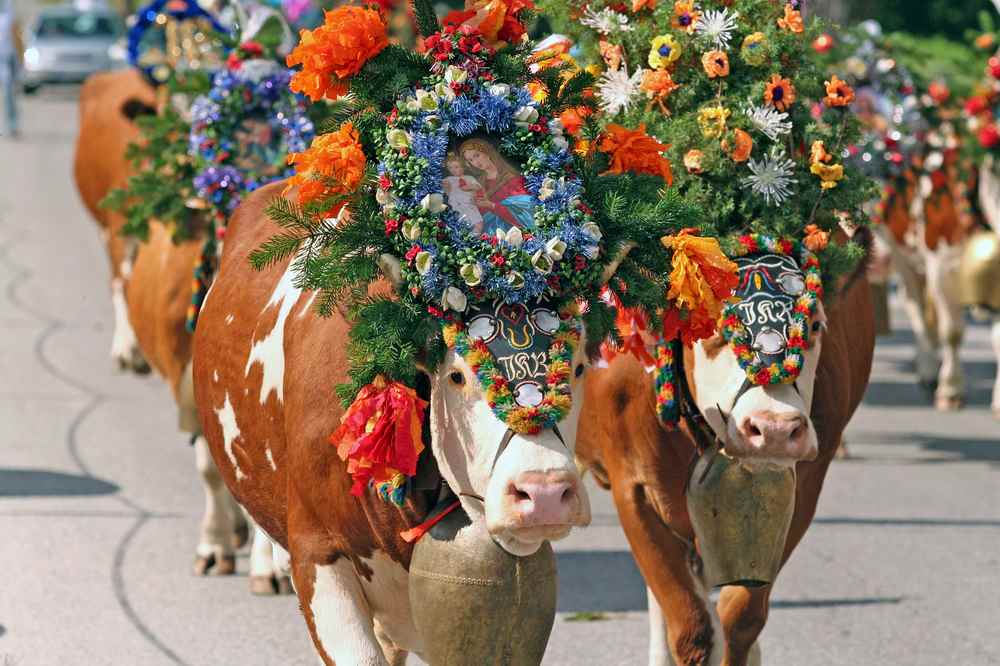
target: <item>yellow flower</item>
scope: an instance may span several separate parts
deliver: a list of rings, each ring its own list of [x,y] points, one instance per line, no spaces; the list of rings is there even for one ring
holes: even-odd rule
[[[722,136],[726,129],[727,120],[731,114],[731,111],[721,106],[715,106],[701,109],[698,116],[698,122],[704,137],[709,139],[718,138]]]
[[[839,181],[843,179],[843,165],[829,165],[818,162],[814,162],[809,170],[821,179],[821,186],[824,190],[836,188]]]
[[[756,32],[747,36],[742,43],[740,53],[743,61],[752,66],[760,66],[767,60],[768,56],[767,41],[763,32]]]
[[[672,35],[661,35],[654,38],[651,43],[651,49],[649,53],[648,60],[649,65],[655,69],[659,69],[668,67],[672,64],[680,57],[682,50],[680,45]]]

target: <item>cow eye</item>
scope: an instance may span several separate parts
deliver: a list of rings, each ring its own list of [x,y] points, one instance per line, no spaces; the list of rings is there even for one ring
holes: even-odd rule
[[[576,366],[575,371],[575,377],[580,378],[584,372],[585,368],[585,367],[583,363],[581,363]]]
[[[823,323],[820,321],[814,321],[811,326],[811,328],[812,332],[817,333],[821,331],[823,327]]]
[[[461,387],[465,384],[465,377],[463,373],[459,371],[454,371],[450,373],[449,378],[453,385]]]

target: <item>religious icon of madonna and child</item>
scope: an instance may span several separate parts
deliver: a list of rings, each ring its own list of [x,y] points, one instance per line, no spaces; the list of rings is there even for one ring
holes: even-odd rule
[[[534,228],[533,213],[533,199],[527,191],[520,171],[502,157],[494,145],[485,138],[474,137],[458,143],[446,156],[446,175],[443,180],[442,185],[448,204],[471,229],[476,234],[494,235],[497,230],[505,231],[513,227],[528,229]]]

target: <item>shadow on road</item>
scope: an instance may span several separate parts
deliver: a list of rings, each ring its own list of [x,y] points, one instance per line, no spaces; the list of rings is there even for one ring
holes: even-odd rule
[[[863,598],[806,599],[802,600],[776,600],[770,602],[770,609],[802,609],[881,605],[894,605],[903,601],[905,597],[865,597]]]
[[[978,519],[923,518],[888,518],[836,517],[820,517],[813,520],[813,524],[836,525],[869,526],[881,527],[885,526],[898,527],[977,527],[1000,528],[1000,520]]]
[[[945,437],[923,433],[878,433],[858,432],[851,435],[853,441],[883,445],[894,445],[917,446],[926,451],[937,455],[922,457],[914,457],[908,456],[904,459],[893,459],[892,462],[907,464],[935,464],[965,462],[977,462],[1000,466],[1000,437],[995,438]],[[856,463],[869,463],[882,460],[877,456],[854,455],[840,462],[849,464]]]
[[[0,469],[0,497],[43,497],[107,495],[118,492],[119,487],[115,484],[92,477],[37,469]]]

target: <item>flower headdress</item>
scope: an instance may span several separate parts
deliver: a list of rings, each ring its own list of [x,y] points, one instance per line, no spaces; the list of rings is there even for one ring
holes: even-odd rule
[[[629,303],[654,313],[666,280],[652,269],[669,255],[656,239],[691,219],[692,211],[659,192],[670,172],[659,145],[623,135],[621,143],[642,149],[632,160],[612,146],[600,151],[579,150],[597,139],[592,122],[594,77],[563,58],[535,57],[516,25],[528,3],[493,1],[440,26],[428,2],[413,5],[423,38],[419,54],[389,42],[381,14],[375,8],[343,7],[327,13],[325,26],[304,34],[287,62],[301,65],[291,84],[316,99],[330,98],[328,131],[291,159],[296,168],[284,197],[273,202],[268,211],[286,230],[251,257],[259,267],[299,252],[296,267],[303,287],[321,290],[318,311],[328,315],[336,303],[351,312],[350,382],[337,390],[350,407],[336,439],[364,443],[338,449],[358,474],[358,493],[370,479],[384,496],[399,501],[406,470],[382,455],[387,443],[364,437],[365,432],[416,432],[379,426],[401,409],[422,415],[423,403],[408,399],[392,410],[379,409],[388,390],[402,397],[416,382],[418,365],[433,370],[451,347],[476,371],[495,416],[516,432],[533,433],[559,422],[569,410],[571,361],[583,327],[602,340],[614,318],[598,292],[627,249],[636,247],[614,281]],[[500,354],[503,347],[536,351],[528,382],[514,383]],[[388,277],[398,288],[389,296],[368,298],[368,285],[380,277]],[[514,331],[498,346],[505,327]]]

